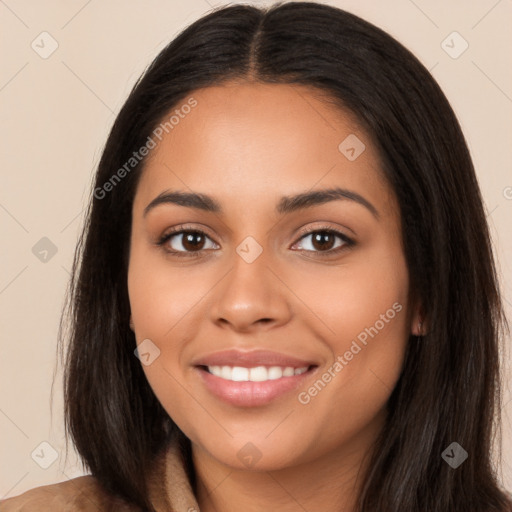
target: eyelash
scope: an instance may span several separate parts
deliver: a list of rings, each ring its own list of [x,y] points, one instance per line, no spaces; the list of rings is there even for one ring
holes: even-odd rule
[[[196,251],[182,251],[170,250],[164,246],[172,237],[181,234],[189,234],[191,233],[200,234],[210,238],[205,232],[199,229],[192,228],[182,225],[172,228],[172,229],[164,235],[157,241],[157,245],[161,247],[168,254],[179,257],[185,257],[192,258],[201,257],[204,249]],[[308,230],[301,233],[296,243],[309,235],[317,233],[327,233],[339,237],[344,243],[343,245],[334,249],[330,249],[326,251],[314,251],[301,249],[300,251],[313,252],[320,255],[320,257],[327,257],[339,254],[341,252],[356,245],[356,242],[342,233],[327,226],[320,226],[312,230]]]

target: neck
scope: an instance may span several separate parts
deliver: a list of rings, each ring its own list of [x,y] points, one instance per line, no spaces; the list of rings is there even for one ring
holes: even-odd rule
[[[325,512],[355,512],[357,497],[361,489],[371,456],[373,444],[382,427],[374,424],[368,430],[359,432],[357,436],[335,450],[316,458],[294,466],[270,471],[252,471],[235,469],[220,462],[192,442],[192,455],[196,477],[196,496],[201,512],[237,512],[241,510],[249,512],[260,512],[277,509],[281,512],[302,512],[310,510],[321,510]]]

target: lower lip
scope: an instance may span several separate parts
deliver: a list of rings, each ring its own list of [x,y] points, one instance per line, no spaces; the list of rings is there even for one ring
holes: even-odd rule
[[[290,392],[299,387],[303,382],[315,372],[316,367],[312,367],[307,371],[301,374],[277,379],[260,382],[245,381],[239,382],[223,379],[212,374],[202,367],[196,367],[203,381],[211,393],[229,404],[241,407],[253,407],[265,405],[273,400]]]

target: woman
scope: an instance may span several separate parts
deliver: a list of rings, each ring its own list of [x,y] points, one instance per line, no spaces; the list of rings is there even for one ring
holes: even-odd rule
[[[219,8],[191,25],[163,50],[135,86],[113,126],[98,169],[85,228],[76,253],[70,292],[70,346],[65,362],[66,428],[91,475],[33,490],[4,502],[2,510],[59,510],[119,510],[230,511],[234,510],[413,511],[512,511],[512,497],[499,486],[490,454],[500,403],[498,342],[506,329],[485,215],[474,169],[457,119],[435,80],[410,52],[380,29],[340,9],[314,3],[292,2],[265,9],[242,5]]]

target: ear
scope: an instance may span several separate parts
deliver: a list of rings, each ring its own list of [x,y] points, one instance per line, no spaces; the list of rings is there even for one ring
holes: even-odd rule
[[[420,337],[424,335],[428,332],[428,326],[424,316],[423,309],[421,305],[416,307],[411,319],[411,334]]]
[[[134,333],[134,325],[131,313],[130,315],[130,317],[129,324],[130,328]]]

